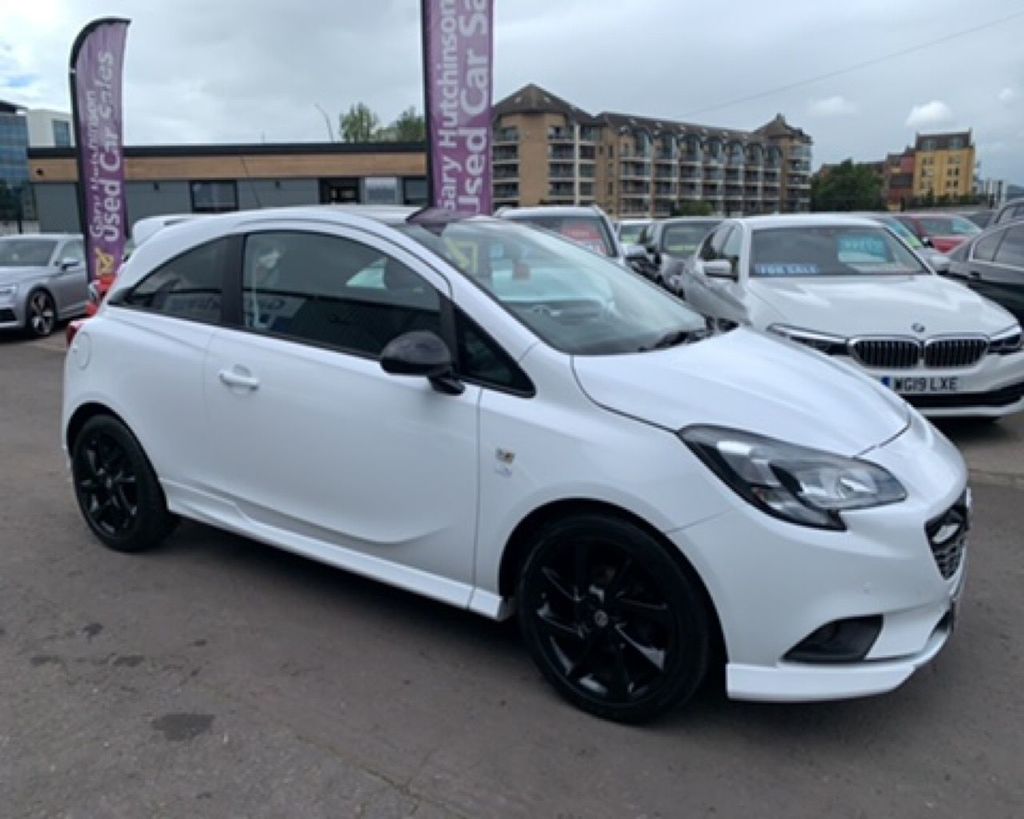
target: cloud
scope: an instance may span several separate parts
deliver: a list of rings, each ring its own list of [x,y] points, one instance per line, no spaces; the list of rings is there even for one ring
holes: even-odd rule
[[[856,114],[858,110],[858,106],[853,102],[840,95],[836,95],[811,102],[808,109],[811,115],[824,117],[843,116]]]
[[[935,125],[953,120],[953,113],[951,109],[944,101],[935,100],[919,105],[913,106],[905,123],[907,127],[917,127]]]
[[[1014,89],[1010,87],[1004,87],[997,95],[997,99],[1002,103],[1007,104],[1014,100],[1016,96],[1016,93]]]

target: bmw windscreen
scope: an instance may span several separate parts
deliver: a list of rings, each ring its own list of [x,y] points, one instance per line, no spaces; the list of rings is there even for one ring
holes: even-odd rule
[[[931,274],[886,228],[878,227],[843,226],[833,227],[772,228],[758,230],[753,233],[749,274],[755,278],[896,275]]]

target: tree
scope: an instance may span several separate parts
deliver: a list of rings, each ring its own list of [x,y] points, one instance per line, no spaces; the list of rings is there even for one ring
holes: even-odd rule
[[[340,116],[340,132],[342,141],[352,143],[361,143],[370,142],[378,138],[379,132],[379,117],[365,104],[361,102],[351,106],[348,112]]]
[[[415,106],[411,106],[402,112],[399,116],[388,128],[389,136],[396,141],[403,142],[421,142],[426,140],[426,125],[424,115],[417,114]]]
[[[883,181],[877,173],[867,166],[855,164],[848,159],[824,173],[820,173],[812,178],[811,191],[811,210],[818,211],[880,210],[884,208],[882,193]]]
[[[672,216],[708,216],[713,213],[713,209],[710,203],[702,201],[681,201],[673,204],[671,212]]]

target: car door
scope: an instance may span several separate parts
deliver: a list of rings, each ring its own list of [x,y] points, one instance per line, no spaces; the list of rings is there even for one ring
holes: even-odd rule
[[[1000,304],[1024,323],[1024,223],[1011,225],[977,241],[968,255],[966,267],[967,282],[972,289]]]
[[[440,335],[450,309],[448,282],[406,252],[356,230],[287,225],[246,235],[238,325],[218,331],[208,350],[204,374],[208,422],[213,442],[209,470],[211,486],[236,517],[254,522],[257,536],[458,604],[472,580],[477,498],[477,414],[480,388],[469,383],[459,395],[441,394],[424,378],[385,374],[378,359],[384,344],[406,331],[430,329]]]
[[[51,282],[51,288],[56,302],[58,314],[62,319],[84,313],[87,300],[87,289],[88,285],[83,241],[79,239],[70,239],[59,248],[54,260],[55,269]],[[64,264],[71,261],[75,263],[65,268]]]
[[[725,241],[732,229],[732,225],[724,224],[705,238],[694,257],[684,268],[684,297],[699,313],[717,318],[716,301],[710,285],[710,278],[706,276],[703,270],[703,263],[719,258]]]

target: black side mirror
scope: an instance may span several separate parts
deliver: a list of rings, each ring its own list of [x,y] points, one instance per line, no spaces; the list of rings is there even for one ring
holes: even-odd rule
[[[924,246],[929,248],[933,248],[934,246],[932,239],[928,236],[922,236],[921,241]]]
[[[382,349],[380,362],[382,369],[390,374],[427,377],[435,389],[446,394],[461,394],[464,390],[464,386],[455,375],[451,352],[443,340],[432,331],[410,331],[395,338]]]

